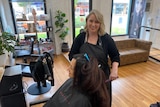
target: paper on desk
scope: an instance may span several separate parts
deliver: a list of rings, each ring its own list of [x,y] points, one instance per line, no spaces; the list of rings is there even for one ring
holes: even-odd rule
[[[2,78],[4,73],[4,68],[2,67],[0,67],[0,82]]]

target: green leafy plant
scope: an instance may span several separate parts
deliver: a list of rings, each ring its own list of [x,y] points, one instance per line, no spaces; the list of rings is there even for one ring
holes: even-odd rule
[[[57,10],[56,13],[55,20],[56,18],[55,23],[55,25],[57,29],[55,32],[56,33],[58,33],[60,38],[62,39],[60,40],[64,40],[68,33],[69,29],[67,26],[64,25],[68,22],[68,19],[66,19],[66,14],[60,10]]]
[[[14,52],[14,45],[16,41],[15,35],[14,37],[11,33],[6,32],[2,32],[2,34],[0,36],[0,55],[1,55],[5,53],[5,51],[10,52]]]

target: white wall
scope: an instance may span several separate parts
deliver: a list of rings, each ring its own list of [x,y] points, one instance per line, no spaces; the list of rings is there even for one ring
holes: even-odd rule
[[[55,54],[60,54],[61,52],[61,46],[62,42],[60,38],[57,36],[59,35],[54,33],[55,31],[54,27],[55,28],[54,22],[55,22],[54,18],[56,10],[60,10],[64,12],[65,14],[66,12],[66,18],[70,20],[69,21],[67,25],[68,26],[70,30],[68,36],[67,35],[66,40],[69,44],[70,46],[72,42],[72,32],[71,34],[72,30],[72,18],[71,14],[72,16],[71,11],[71,1],[65,0],[61,0],[61,2],[58,1],[60,0],[50,0],[50,1],[48,0],[46,4],[47,8],[47,12],[48,14],[51,9],[52,20],[53,28],[53,33],[49,36],[51,37],[52,35],[55,45],[54,43],[55,50]]]

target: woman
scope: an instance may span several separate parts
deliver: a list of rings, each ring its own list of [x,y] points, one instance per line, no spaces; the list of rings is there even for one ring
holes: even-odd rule
[[[120,60],[119,55],[119,53],[115,44],[111,36],[104,32],[105,28],[105,27],[102,14],[98,11],[96,10],[92,10],[86,18],[86,21],[85,32],[79,34],[73,43],[69,54],[69,58],[70,60],[72,59],[74,54],[82,53],[86,53],[96,58],[98,58],[97,59],[99,63],[99,67],[105,72],[107,79],[111,80],[109,81],[115,80],[118,76],[118,68]],[[110,68],[108,64],[108,56],[109,56],[112,63],[111,66],[111,71],[110,73]],[[110,99],[111,97],[111,81],[108,85],[108,89],[110,94]],[[110,105],[111,107],[111,103],[110,101]]]
[[[64,83],[52,97],[44,106],[45,107],[109,107],[109,95],[107,91],[105,74],[104,73],[98,66],[98,62],[96,58],[92,57],[90,57],[86,54],[77,54],[79,55],[75,55],[71,62],[71,64],[68,69],[70,78]]]

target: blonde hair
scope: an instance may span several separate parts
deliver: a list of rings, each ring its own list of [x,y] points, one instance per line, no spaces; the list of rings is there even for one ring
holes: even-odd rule
[[[88,18],[93,14],[94,14],[97,20],[100,24],[100,29],[99,27],[98,35],[101,36],[105,34],[105,26],[103,16],[100,12],[94,9],[92,11],[91,10],[89,14],[86,18],[86,22],[87,22]],[[87,24],[85,25],[85,29],[84,29],[88,34]]]

